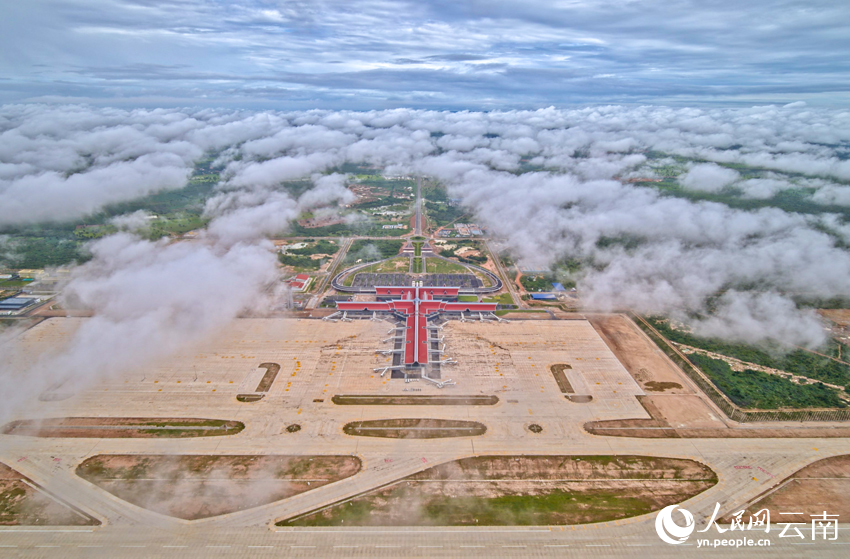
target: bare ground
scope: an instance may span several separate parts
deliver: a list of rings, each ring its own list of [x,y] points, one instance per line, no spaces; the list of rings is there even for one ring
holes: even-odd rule
[[[839,522],[850,516],[850,455],[843,455],[821,460],[807,466],[777,484],[747,508],[743,517],[744,521],[748,520],[750,514],[765,508],[769,509],[772,522],[801,522],[806,524],[800,527],[805,536],[810,538],[812,515],[820,515],[825,511],[830,515],[838,515]],[[803,514],[780,514],[780,512],[794,512]],[[724,521],[731,522],[731,515]]]
[[[8,526],[19,525],[78,526],[99,525],[99,521],[56,500],[50,496],[30,480],[15,470],[0,463],[0,525]]]
[[[587,315],[587,319],[619,360],[645,392],[650,393],[662,392],[666,394],[693,394],[693,390],[689,389],[683,381],[683,375],[641,332],[628,317],[618,314],[607,314],[603,315]]]
[[[250,508],[287,498],[356,474],[361,468],[360,459],[349,456],[249,456],[167,455],[100,455],[88,459],[78,466],[77,474],[120,498],[141,507],[171,516],[188,520],[210,517]]]
[[[637,396],[639,400],[652,419],[634,419],[597,421],[589,422],[584,425],[585,430],[594,435],[643,438],[850,438],[850,427],[819,426],[812,424],[806,427],[783,428],[767,427],[757,425],[736,427],[693,426],[698,422],[692,421],[687,424],[674,424],[667,417],[685,418],[696,410],[685,407],[677,412],[671,412],[667,404],[683,405],[684,401],[680,398],[667,402],[663,397]]]
[[[795,438],[821,437],[834,438],[850,437],[850,428],[819,427],[815,424],[810,427],[789,429],[754,427],[728,427],[717,411],[706,403],[685,381],[685,375],[665,357],[652,341],[648,340],[627,316],[615,314],[591,314],[586,317],[618,359],[648,395],[637,398],[652,418],[590,422],[584,425],[587,431],[595,435],[649,438]]]
[[[819,309],[818,313],[837,324],[845,327],[850,326],[850,309]]]
[[[490,456],[463,459],[431,468],[355,498],[278,525],[372,525],[376,526],[395,525],[566,525],[606,521],[644,514],[687,499],[714,485],[717,479],[713,471],[695,461],[634,456]]]

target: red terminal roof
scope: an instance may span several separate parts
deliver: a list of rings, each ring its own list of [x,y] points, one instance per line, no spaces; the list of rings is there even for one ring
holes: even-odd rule
[[[448,311],[460,312],[464,311],[485,312],[492,312],[496,310],[496,303],[480,303],[450,302],[432,299],[436,296],[446,296],[457,297],[459,287],[418,287],[375,287],[378,296],[396,296],[398,299],[381,302],[359,302],[355,301],[337,302],[337,309],[345,311],[396,311],[406,316],[406,324],[404,346],[404,364],[427,364],[429,354],[427,328],[428,315]]]

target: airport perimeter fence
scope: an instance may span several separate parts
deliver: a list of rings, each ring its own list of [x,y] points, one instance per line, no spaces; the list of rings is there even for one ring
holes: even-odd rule
[[[835,408],[815,409],[786,409],[764,410],[749,410],[740,408],[718,389],[699,368],[694,365],[653,327],[636,313],[628,312],[628,316],[646,333],[655,344],[683,370],[727,417],[734,421],[742,423],[778,421],[850,421],[850,409]]]

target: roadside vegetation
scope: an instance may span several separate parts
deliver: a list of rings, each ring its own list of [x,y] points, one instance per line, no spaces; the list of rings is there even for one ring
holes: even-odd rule
[[[705,373],[717,387],[739,407],[754,409],[801,408],[847,408],[847,403],[839,398],[838,391],[818,382],[810,384],[797,384],[783,377],[753,370],[735,371],[724,361],[697,354],[690,354],[687,358]]]
[[[850,367],[834,360],[805,350],[776,345],[757,346],[730,342],[714,338],[703,338],[695,336],[683,327],[672,328],[670,321],[663,317],[653,316],[646,319],[659,333],[672,342],[694,347],[747,362],[846,387],[850,386]],[[818,348],[818,352],[831,357],[838,357],[838,344],[831,340],[823,348]]]

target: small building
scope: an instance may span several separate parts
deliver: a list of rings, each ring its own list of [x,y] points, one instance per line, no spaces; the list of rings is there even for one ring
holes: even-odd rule
[[[34,297],[12,297],[0,301],[0,311],[7,311],[16,312],[24,309],[36,303],[38,299]]]
[[[552,284],[553,286],[554,291],[558,292],[562,292],[567,290],[566,289],[562,284],[563,283],[556,282]]]
[[[292,291],[301,292],[305,291],[308,287],[312,281],[312,277],[306,274],[298,274],[293,278],[287,281]]]

